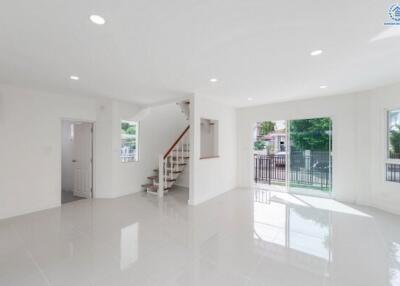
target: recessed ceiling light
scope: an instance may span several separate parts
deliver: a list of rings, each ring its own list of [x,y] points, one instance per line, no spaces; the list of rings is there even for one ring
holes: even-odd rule
[[[90,18],[90,20],[94,23],[98,25],[102,25],[105,24],[105,19],[102,17],[98,15],[91,15]]]
[[[211,78],[210,81],[211,82],[213,83],[218,82],[218,79],[216,78]]]
[[[313,51],[309,54],[312,56],[315,56],[320,55],[324,52],[321,50],[317,50]]]
[[[76,81],[80,79],[79,77],[75,75],[71,75],[70,78],[71,80],[75,80]]]
[[[322,85],[321,84],[320,89],[326,89],[328,87],[326,85]]]
[[[246,99],[249,101],[252,101],[254,99],[250,97]]]

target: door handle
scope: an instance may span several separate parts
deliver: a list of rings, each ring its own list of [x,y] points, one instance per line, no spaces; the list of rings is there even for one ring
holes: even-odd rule
[[[72,160],[73,163],[76,163],[78,161],[76,160]]]

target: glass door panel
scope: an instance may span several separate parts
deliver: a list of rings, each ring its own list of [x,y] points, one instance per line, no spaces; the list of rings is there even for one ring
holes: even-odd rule
[[[285,120],[278,120],[274,121],[264,121],[256,123],[254,130],[254,142],[253,146],[254,166],[254,180],[258,188],[259,187],[268,187],[268,189],[280,191],[286,191],[287,187],[286,179],[287,175],[287,165],[286,161],[287,155],[287,128]]]
[[[310,119],[293,120],[289,121],[289,150],[288,186],[290,191],[314,195],[330,195],[332,188],[332,122],[330,118],[314,118]]]

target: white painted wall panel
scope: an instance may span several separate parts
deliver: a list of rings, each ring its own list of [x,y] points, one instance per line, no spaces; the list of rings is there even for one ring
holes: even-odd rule
[[[236,160],[237,156],[236,141],[237,140],[236,133],[237,129],[236,122],[236,110],[229,106],[214,101],[206,97],[197,95],[192,99],[194,112],[191,113],[191,125],[192,155],[190,174],[191,178],[190,187],[190,204],[195,205],[205,201],[225,192],[236,188]],[[201,126],[200,124],[201,118],[206,118],[218,120],[218,126],[219,138],[218,142],[219,158],[200,159],[200,142]]]

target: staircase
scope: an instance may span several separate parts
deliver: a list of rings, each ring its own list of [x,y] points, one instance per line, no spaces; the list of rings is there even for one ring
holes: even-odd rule
[[[164,155],[160,155],[159,160],[159,164],[158,168],[153,170],[154,174],[148,177],[149,183],[142,185],[142,186],[148,193],[157,195],[162,196],[168,192],[176,182],[179,177],[183,172],[185,168],[189,162],[190,148],[189,139],[189,125],[182,133],[175,142]]]

